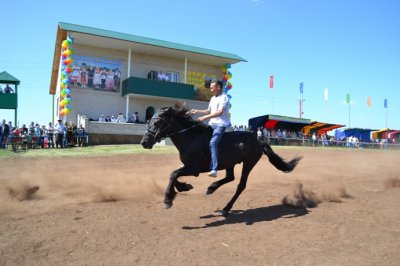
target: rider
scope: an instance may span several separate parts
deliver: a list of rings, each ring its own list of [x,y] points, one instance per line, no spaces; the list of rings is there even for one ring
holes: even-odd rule
[[[209,144],[211,155],[211,160],[210,171],[207,176],[217,177],[218,157],[218,145],[227,127],[230,127],[231,125],[230,119],[228,111],[229,107],[229,99],[226,94],[222,94],[223,83],[219,80],[212,80],[210,86],[211,93],[214,95],[211,99],[208,108],[204,110],[192,109],[190,114],[195,114],[199,113],[204,115],[198,118],[197,121],[202,122],[207,119],[209,119],[209,125],[213,128],[213,133]]]

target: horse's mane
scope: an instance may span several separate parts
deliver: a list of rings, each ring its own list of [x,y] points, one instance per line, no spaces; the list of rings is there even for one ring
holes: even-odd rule
[[[164,109],[164,113],[165,112],[173,116],[183,123],[188,124],[190,125],[188,126],[198,126],[204,128],[208,127],[206,125],[193,119],[192,115],[190,114],[190,110],[184,105],[179,103],[175,103],[174,105],[168,108]]]

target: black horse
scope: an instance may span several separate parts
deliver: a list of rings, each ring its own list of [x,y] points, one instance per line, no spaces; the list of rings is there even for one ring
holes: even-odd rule
[[[149,122],[148,129],[141,142],[144,148],[151,149],[155,143],[160,141],[166,137],[170,138],[180,153],[180,159],[184,165],[171,173],[169,183],[166,190],[164,202],[166,208],[170,208],[177,193],[174,188],[178,189],[178,192],[187,191],[193,188],[190,184],[183,183],[178,181],[179,176],[199,176],[199,174],[209,171],[211,157],[209,147],[212,130],[203,124],[196,121],[189,114],[188,109],[180,105],[176,104],[174,106],[163,109],[154,115]],[[286,162],[274,152],[268,144],[259,142],[253,133],[249,132],[226,132],[219,144],[219,159],[218,170],[226,169],[226,177],[211,184],[207,190],[207,194],[211,194],[222,185],[234,180],[234,166],[243,162],[242,175],[235,194],[228,204],[224,207],[221,213],[224,217],[228,214],[234,203],[245,188],[249,174],[253,167],[257,164],[263,153],[267,155],[271,163],[279,170],[286,172],[290,172],[295,168],[301,157],[296,157],[291,160]]]

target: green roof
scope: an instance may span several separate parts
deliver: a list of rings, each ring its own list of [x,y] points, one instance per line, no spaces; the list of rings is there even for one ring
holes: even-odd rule
[[[189,52],[207,55],[224,58],[240,61],[247,62],[246,60],[241,57],[234,54],[222,52],[193,46],[170,42],[156,39],[150,38],[127,34],[106,30],[84,26],[69,23],[59,22],[60,29],[74,32],[78,32],[88,34],[110,38],[127,41],[160,47]]]
[[[20,81],[5,71],[4,71],[0,73],[0,83],[5,83],[5,84],[9,83],[10,84],[14,84],[19,85],[20,83]]]

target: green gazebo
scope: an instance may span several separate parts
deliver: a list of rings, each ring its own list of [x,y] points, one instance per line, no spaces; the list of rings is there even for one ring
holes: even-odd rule
[[[5,71],[4,71],[0,73],[0,85],[6,84],[13,85],[14,85],[14,92],[12,93],[0,93],[0,109],[14,109],[15,116],[14,125],[15,126],[17,126],[17,119],[18,97],[18,86],[20,83],[20,81]],[[4,90],[4,88],[2,85],[2,89]]]

